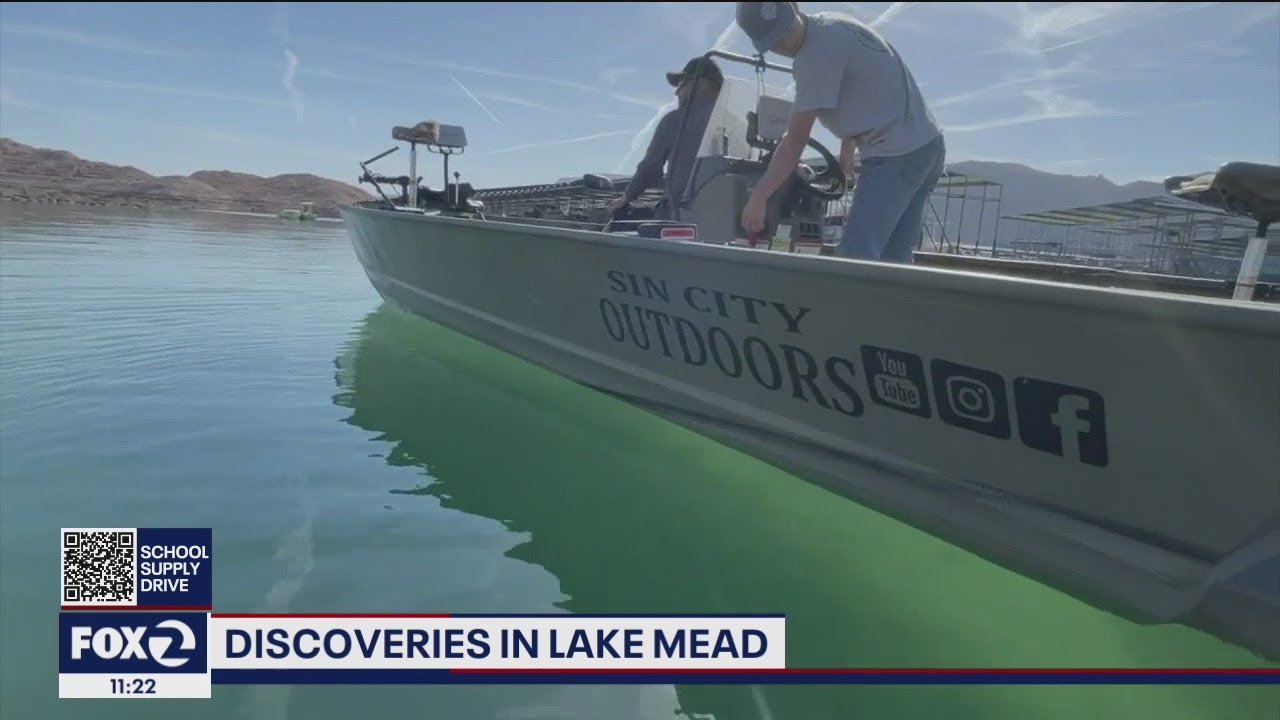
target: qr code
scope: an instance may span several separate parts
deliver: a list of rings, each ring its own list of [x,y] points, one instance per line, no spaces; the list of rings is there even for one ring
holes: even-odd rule
[[[137,584],[136,561],[136,529],[67,529],[62,532],[61,552],[62,556],[62,605],[135,605]]]

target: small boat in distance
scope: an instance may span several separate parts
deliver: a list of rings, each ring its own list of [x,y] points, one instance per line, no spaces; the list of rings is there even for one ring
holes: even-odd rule
[[[445,178],[440,190],[417,185],[416,148],[454,155],[466,147],[462,129],[431,123],[393,129],[393,138],[410,144],[410,174],[393,179],[364,172],[382,199],[340,208],[358,260],[378,293],[390,303],[659,415],[1064,592],[1137,622],[1186,624],[1280,660],[1280,308],[1270,284],[1258,280],[1269,224],[1280,217],[1280,167],[1230,163],[1213,175],[1170,179],[1168,192],[1254,219],[1258,228],[1234,284],[1179,292],[1176,277],[1151,290],[1149,279],[1069,267],[1052,276],[1026,263],[989,262],[975,268],[888,264],[793,251],[800,244],[823,244],[827,204],[850,190],[830,149],[810,140],[828,166],[823,172],[797,174],[769,203],[766,238],[787,227],[792,252],[756,246],[738,225],[742,207],[786,128],[787,92],[726,73],[685,193],[673,199],[676,220],[497,217],[485,205],[520,193],[555,205],[557,192],[615,197],[621,182],[592,174],[562,185],[485,191]],[[715,50],[707,55],[785,73],[790,68]],[[401,185],[399,198],[387,197],[378,182]]]
[[[314,203],[310,202],[303,202],[301,209],[285,209],[279,212],[278,217],[282,219],[287,219],[304,221],[309,220],[315,220],[317,216],[314,210]]]

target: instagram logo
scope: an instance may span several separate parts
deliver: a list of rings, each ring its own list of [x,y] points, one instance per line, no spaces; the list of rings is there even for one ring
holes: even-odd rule
[[[990,387],[981,381],[970,377],[952,376],[946,379],[946,393],[951,409],[956,415],[980,423],[989,423],[995,418],[995,412]]]
[[[931,364],[931,369],[940,418],[947,424],[1002,439],[1009,439],[1011,435],[1011,425],[1005,381],[999,374],[987,370],[935,359]]]

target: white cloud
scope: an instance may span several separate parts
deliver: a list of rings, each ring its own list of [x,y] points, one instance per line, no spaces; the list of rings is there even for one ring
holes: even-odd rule
[[[549,84],[608,97],[617,101],[649,108],[653,107],[655,101],[651,98],[640,97],[576,81],[559,78],[487,67],[481,65],[408,58],[398,54],[390,54],[383,51],[343,44],[327,46],[358,54],[363,58],[415,67],[437,68],[458,73],[471,73],[481,75]]]
[[[969,124],[947,125],[943,129],[948,133],[976,132],[1038,122],[1088,117],[1097,117],[1121,114],[1116,111],[1100,107],[1091,101],[1081,98],[1072,97],[1058,91],[1047,89],[1025,90],[1023,94],[1037,106],[1033,109],[1018,115],[984,120]]]
[[[0,87],[0,105],[15,108],[34,110],[38,110],[43,108],[39,104],[24,100],[17,97],[10,93],[6,88]]]
[[[295,86],[295,79],[300,62],[297,56],[290,50],[286,49],[284,53],[286,58],[286,67],[282,82],[285,89],[299,125],[303,125],[303,116],[304,108],[302,95]]]
[[[181,87],[103,79],[80,75],[69,75],[25,68],[5,67],[6,74],[21,75],[49,80],[79,84],[106,89],[133,90],[191,97],[229,102],[237,102],[277,107],[288,107],[287,103],[272,99],[211,91],[188,87]]]
[[[6,24],[0,27],[0,33],[10,34],[73,45],[80,47],[148,56],[178,58],[195,56],[190,53],[152,45],[121,37],[85,32],[70,28],[23,24]]]
[[[869,23],[870,27],[877,29],[887,24],[904,11],[920,3],[916,2],[894,2]]]
[[[725,12],[727,4],[721,3],[669,2],[658,2],[653,5],[666,29],[670,33],[682,36],[687,46],[698,51],[704,50],[710,40],[710,34],[714,27],[718,27]]]
[[[1222,3],[1214,2],[1182,3],[1175,2],[1073,2],[1069,3],[979,3],[972,6],[991,17],[1013,25],[1014,35],[999,52],[1027,55],[1050,53],[1101,38],[1134,30],[1166,18],[1215,6]]]
[[[520,97],[506,94],[483,92],[477,96],[487,100],[533,109],[547,111],[554,111],[554,108]]]
[[[638,69],[633,67],[611,67],[601,70],[599,74],[602,80],[610,84],[616,84],[623,76],[638,73]]]
[[[612,131],[571,138],[523,144],[500,149],[475,153],[475,155],[487,156],[507,153],[530,149],[580,143],[600,139],[625,135],[629,131]]]
[[[1245,3],[1246,10],[1229,35],[1228,39],[1233,40],[1248,32],[1257,25],[1268,24],[1272,30],[1280,29],[1280,3],[1272,2]]]
[[[970,102],[977,100],[1012,94],[1023,86],[1034,86],[1042,88],[1051,86],[1054,79],[1070,77],[1097,77],[1103,74],[1088,67],[1084,59],[1077,59],[1061,67],[1042,67],[1030,74],[1006,74],[1003,80],[985,84],[981,87],[930,101],[930,106],[936,109]]]
[[[251,138],[215,130],[193,130],[190,135],[203,139],[234,144],[249,145],[256,145],[261,143]]]
[[[270,31],[283,45],[291,45],[291,36],[288,17],[288,3],[284,2],[272,3],[272,13]]]

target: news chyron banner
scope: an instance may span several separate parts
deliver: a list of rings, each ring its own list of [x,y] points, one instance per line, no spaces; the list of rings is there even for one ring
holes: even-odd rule
[[[785,618],[780,615],[707,616],[530,614],[526,615],[384,614],[281,615],[212,612],[213,547],[211,529],[63,529],[62,534],[61,612],[59,618],[59,697],[64,698],[211,698],[213,684],[410,684],[672,682],[691,673],[715,676],[785,669]]]
[[[60,545],[59,698],[155,697],[160,698],[211,698],[211,677],[208,665],[208,614],[212,609],[213,550],[211,528],[63,528]]]

